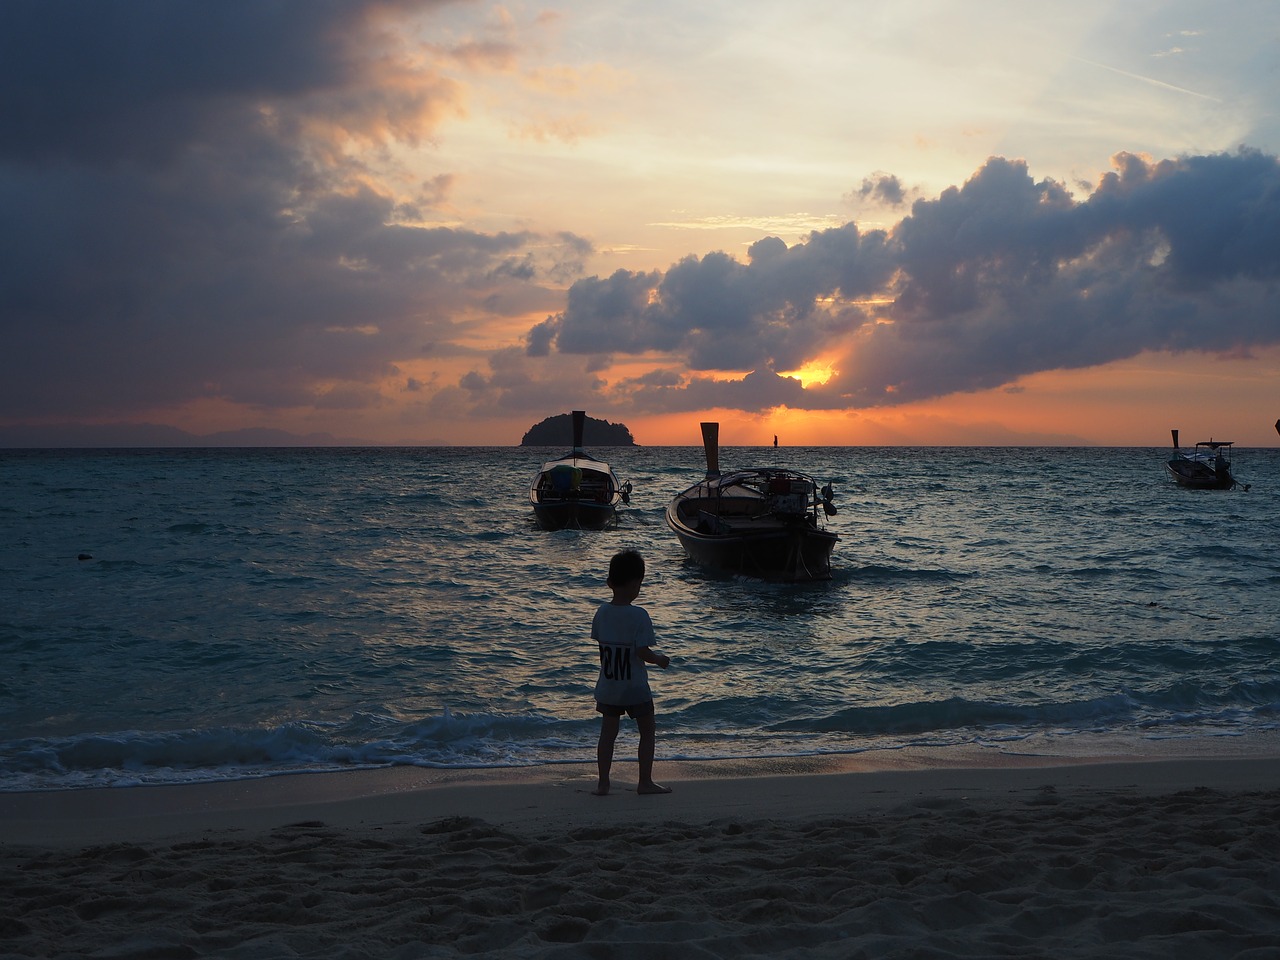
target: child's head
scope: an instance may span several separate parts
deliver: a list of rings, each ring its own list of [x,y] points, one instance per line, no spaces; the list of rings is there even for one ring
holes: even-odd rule
[[[645,563],[643,558],[635,549],[628,549],[615,554],[611,559],[608,573],[607,584],[615,589],[632,584],[637,584],[644,579],[645,571]]]

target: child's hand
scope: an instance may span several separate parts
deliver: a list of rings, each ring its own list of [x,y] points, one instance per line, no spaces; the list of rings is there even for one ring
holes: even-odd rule
[[[670,664],[670,656],[662,655],[660,660],[659,665],[661,669],[667,669]]]

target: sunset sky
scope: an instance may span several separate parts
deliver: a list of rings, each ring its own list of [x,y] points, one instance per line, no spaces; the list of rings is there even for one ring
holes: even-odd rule
[[[629,426],[639,444],[698,444],[698,420],[717,419],[728,444],[1003,444],[1167,445],[1170,433],[1275,447],[1280,398],[1280,6],[1273,1],[905,0],[497,3],[375,0],[7,0],[0,20],[0,445],[42,445],[125,438],[142,443],[257,428],[371,443],[515,444],[533,422],[574,408]]]

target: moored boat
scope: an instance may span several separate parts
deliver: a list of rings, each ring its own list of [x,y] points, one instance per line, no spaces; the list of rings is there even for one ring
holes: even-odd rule
[[[1213,440],[1197,442],[1190,454],[1184,453],[1179,444],[1179,430],[1171,430],[1175,453],[1166,463],[1166,468],[1175,482],[1181,486],[1194,489],[1228,490],[1240,486],[1247,491],[1248,485],[1239,484],[1231,471],[1231,462],[1228,456],[1233,445],[1233,441],[1217,441]]]
[[[718,423],[701,424],[707,465],[706,477],[677,495],[666,508],[666,521],[691,559],[707,567],[770,580],[795,581],[830,579],[830,559],[839,535],[824,528],[818,512],[820,506],[826,516],[836,515],[830,483],[820,489],[812,477],[788,468],[760,467],[721,473],[719,469]]]
[[[629,503],[631,484],[620,480],[608,463],[586,453],[583,448],[584,411],[573,411],[573,449],[562,457],[544,463],[535,476],[529,488],[529,499],[539,526],[549,531],[567,528],[588,529],[602,529],[615,523],[618,504]]]

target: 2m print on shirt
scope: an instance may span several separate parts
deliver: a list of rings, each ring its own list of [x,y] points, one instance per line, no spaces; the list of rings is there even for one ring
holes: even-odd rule
[[[617,647],[601,644],[599,649],[602,673],[607,680],[630,680],[632,676],[632,670],[631,647]]]

